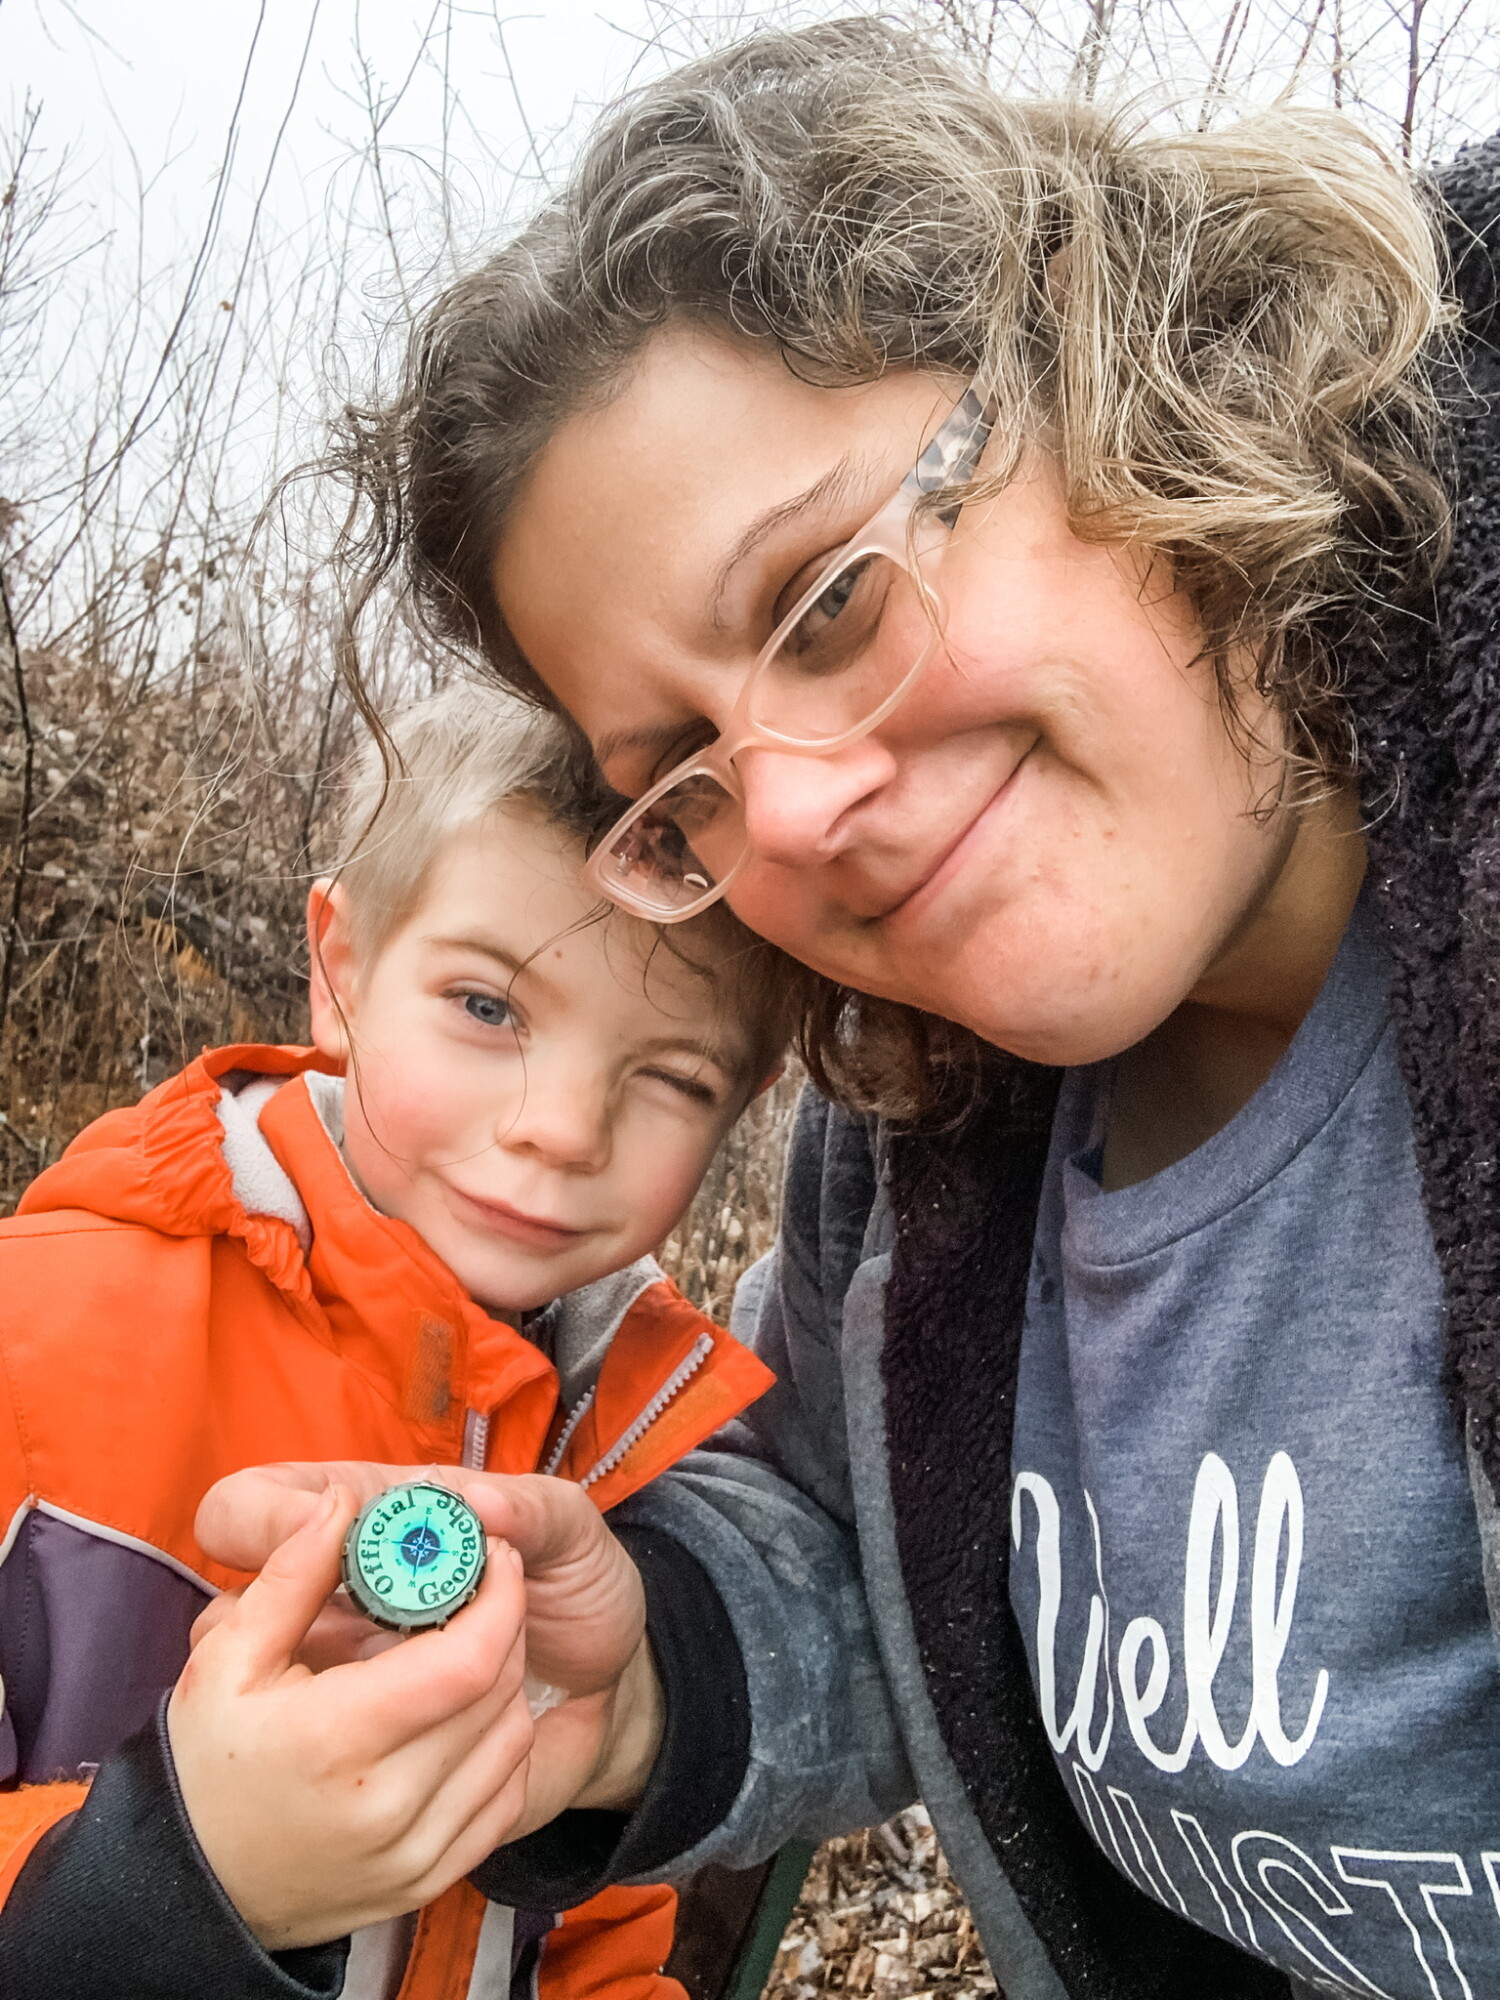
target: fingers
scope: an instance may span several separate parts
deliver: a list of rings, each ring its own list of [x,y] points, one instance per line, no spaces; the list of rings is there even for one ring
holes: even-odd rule
[[[199,1505],[194,1535],[205,1552],[230,1568],[257,1572],[272,1552],[308,1522],[319,1496],[334,1484],[344,1487],[360,1506],[393,1484],[425,1475],[451,1481],[448,1468],[395,1466],[365,1461],[284,1462],[248,1468],[217,1481]]]
[[[506,1545],[492,1543],[485,1577],[473,1602],[446,1627],[396,1642],[329,1599],[338,1584],[343,1537],[360,1501],[339,1483],[316,1495],[297,1485],[286,1489],[314,1514],[268,1556],[258,1576],[200,1616],[197,1643],[212,1641],[212,1667],[243,1687],[268,1684],[300,1662],[338,1684],[338,1700],[345,1705],[339,1726],[363,1756],[381,1757],[494,1694],[504,1678],[507,1694],[519,1690],[525,1662],[521,1642],[527,1605],[520,1556]],[[393,1468],[378,1468],[383,1487]]]
[[[612,1700],[608,1693],[581,1696],[537,1719],[534,1743],[529,1760],[526,1796],[514,1829],[504,1837],[512,1841],[548,1823],[562,1811],[574,1806],[594,1780],[607,1749]]]
[[[275,1550],[306,1525],[322,1493],[335,1484],[344,1488],[360,1506],[393,1484],[421,1477],[434,1478],[463,1494],[489,1532],[517,1547],[531,1576],[571,1564],[598,1560],[609,1539],[597,1509],[574,1483],[538,1475],[506,1477],[449,1466],[398,1466],[359,1461],[290,1463],[246,1469],[217,1482],[199,1506],[195,1533],[204,1551],[230,1568],[257,1572]]]
[[[529,1575],[595,1556],[610,1536],[597,1509],[580,1487],[570,1481],[539,1475],[510,1476],[472,1472],[457,1468],[450,1470],[451,1482],[476,1512],[490,1533],[503,1536],[521,1555]]]
[[[332,1484],[323,1467],[271,1466],[243,1470],[218,1481],[201,1500],[195,1522],[195,1537],[206,1554],[232,1569],[258,1572],[269,1554],[305,1525],[317,1506],[318,1497]]]
[[[296,1656],[315,1673],[323,1673],[334,1666],[358,1660],[401,1643],[399,1635],[383,1631],[362,1615],[343,1596],[336,1596],[319,1611]]]
[[[393,1643],[388,1652],[314,1673],[296,1660],[330,1619],[325,1604],[337,1577],[340,1541],[357,1505],[356,1496],[337,1484],[315,1498],[316,1511],[206,1631],[173,1691],[167,1717],[183,1800],[209,1865],[253,1932],[274,1949],[314,1942],[429,1900],[506,1836],[523,1806],[533,1725],[525,1697],[525,1584],[519,1557],[505,1545],[494,1549],[477,1597],[445,1628]]]
[[[434,1842],[434,1887],[472,1870],[500,1844],[517,1837],[525,1813],[533,1744],[530,1717],[521,1701],[505,1709],[435,1794],[430,1811],[430,1826]]]
[[[568,1482],[539,1476],[512,1477],[469,1474],[463,1488],[464,1496],[488,1524],[501,1519],[526,1562],[529,1660],[535,1675],[576,1695],[605,1688],[614,1681],[638,1645],[644,1626],[644,1595],[638,1571],[586,1495]]]
[[[260,1572],[230,1606],[204,1641],[221,1667],[228,1662],[235,1677],[244,1687],[272,1682],[287,1671],[339,1581],[342,1540],[357,1508],[351,1496],[343,1489],[332,1485],[313,1504],[313,1513],[298,1530],[271,1553]]]
[[[356,1705],[365,1712],[367,1731],[363,1744],[368,1754],[387,1754],[498,1692],[503,1701],[520,1692],[524,1669],[525,1588],[519,1556],[504,1544],[492,1545],[484,1579],[474,1600],[440,1630],[416,1634],[396,1646],[351,1664],[332,1668],[324,1678],[354,1713]]]
[[[212,1631],[216,1629],[230,1613],[238,1602],[242,1592],[236,1591],[222,1591],[211,1599],[190,1628],[189,1640],[190,1650],[195,1650]]]
[[[529,1754],[535,1729],[520,1689],[522,1663],[519,1650],[506,1661],[492,1688],[467,1706],[447,1715],[412,1740],[385,1752],[376,1760],[394,1784],[412,1798],[432,1799],[460,1776],[503,1724],[502,1739],[510,1746],[503,1776]],[[485,1785],[501,1783],[501,1776],[492,1776],[479,1785],[477,1796],[485,1795]]]

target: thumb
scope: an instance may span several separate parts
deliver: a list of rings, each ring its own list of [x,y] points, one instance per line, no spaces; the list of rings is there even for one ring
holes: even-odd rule
[[[588,1496],[571,1482],[545,1476],[470,1475],[463,1490],[492,1532],[501,1532],[522,1557],[526,1577],[528,1665],[536,1679],[563,1688],[574,1697],[611,1684],[638,1646],[644,1629],[645,1601],[639,1572]]]
[[[544,1475],[469,1474],[461,1479],[461,1490],[489,1532],[506,1540],[521,1554],[528,1577],[535,1578],[548,1572],[608,1562],[612,1537],[598,1509],[575,1482]]]
[[[304,1525],[271,1553],[258,1576],[253,1579],[218,1627],[203,1642],[236,1659],[239,1678],[246,1684],[277,1679],[289,1668],[313,1624],[340,1581],[342,1541],[358,1507],[353,1497],[341,1486],[329,1486]]]
[[[195,1522],[195,1538],[206,1553],[229,1568],[247,1572],[260,1571],[269,1554],[310,1520],[324,1491],[339,1480],[337,1470],[330,1467],[325,1477],[322,1467],[277,1465],[246,1468],[222,1478],[203,1495]]]

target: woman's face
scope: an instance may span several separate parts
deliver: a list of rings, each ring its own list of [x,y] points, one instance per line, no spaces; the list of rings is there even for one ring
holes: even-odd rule
[[[729,892],[734,910],[755,929],[834,980],[947,1016],[1021,1056],[1057,1064],[1096,1060],[1133,1044],[1204,984],[1273,883],[1293,846],[1290,816],[1256,812],[1274,783],[1268,765],[1250,763],[1228,731],[1192,610],[1160,568],[1130,550],[1089,545],[1070,532],[1058,470],[1041,454],[997,498],[965,507],[934,576],[946,608],[944,640],[906,701],[870,736],[825,759],[751,749],[739,760],[752,854]],[[634,796],[723,726],[751,662],[794,595],[895,489],[963,385],[928,373],[895,373],[860,388],[809,387],[767,351],[676,327],[656,336],[614,399],[562,426],[534,467],[507,524],[493,572],[503,616],[530,663],[592,739],[610,781]],[[1271,736],[1272,719],[1251,709],[1246,721]]]

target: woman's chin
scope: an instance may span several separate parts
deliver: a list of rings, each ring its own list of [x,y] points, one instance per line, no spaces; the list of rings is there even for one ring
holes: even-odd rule
[[[1183,996],[1148,990],[1128,991],[1112,980],[1107,994],[1097,978],[1073,983],[1061,978],[1016,980],[980,975],[931,983],[923,995],[907,994],[908,1002],[961,1024],[981,1039],[1025,1061],[1055,1067],[1079,1067],[1113,1059],[1148,1036],[1173,1010]]]
[[[1015,1020],[1013,1016],[998,1020],[992,1017],[966,1020],[963,1024],[984,1041],[1024,1061],[1049,1067],[1074,1068],[1111,1060],[1142,1038],[1114,1023]]]

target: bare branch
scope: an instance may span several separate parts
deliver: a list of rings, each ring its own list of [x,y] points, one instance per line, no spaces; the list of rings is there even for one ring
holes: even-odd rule
[[[0,1047],[8,1024],[14,967],[19,944],[32,820],[36,741],[31,715],[25,669],[4,570],[0,565],[0,676],[8,673],[15,697],[21,744],[21,787],[12,852],[13,879],[0,965]]]

